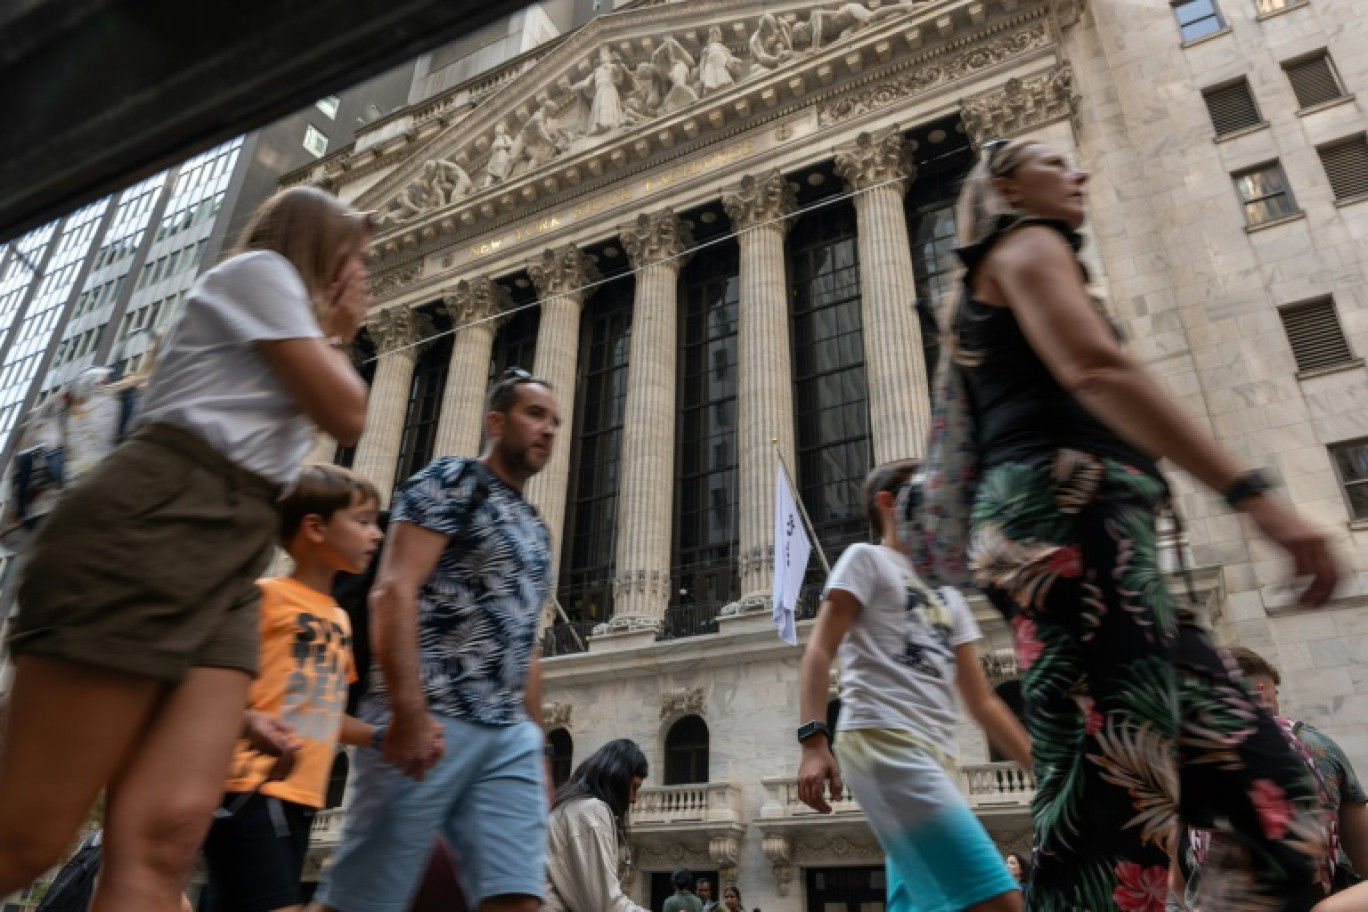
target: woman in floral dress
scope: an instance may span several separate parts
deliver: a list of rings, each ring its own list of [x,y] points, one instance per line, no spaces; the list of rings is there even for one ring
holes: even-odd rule
[[[1313,873],[1322,845],[1315,790],[1303,765],[1189,615],[1175,606],[1158,565],[1154,520],[1169,507],[1170,491],[1155,462],[1165,457],[1224,498],[1293,558],[1297,576],[1310,579],[1300,596],[1304,606],[1322,605],[1333,594],[1338,574],[1325,539],[1195,426],[1120,342],[1118,334],[1086,288],[1086,272],[1077,259],[1087,177],[1051,148],[1030,140],[989,143],[961,193],[957,222],[966,270],[963,293],[948,318],[953,356],[967,377],[981,465],[968,555],[977,582],[1008,620],[1014,632],[1038,781],[1034,804],[1035,850],[1027,892],[1028,909],[1162,912],[1179,820],[1217,831],[1202,903],[1206,911],[1305,910],[1314,905]]]

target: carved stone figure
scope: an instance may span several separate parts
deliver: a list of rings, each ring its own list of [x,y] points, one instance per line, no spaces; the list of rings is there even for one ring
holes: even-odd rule
[[[437,205],[450,205],[468,194],[473,186],[473,182],[466,171],[460,166],[448,160],[439,159],[425,163],[424,178],[431,190]]]
[[[495,126],[495,134],[491,148],[490,156],[485,169],[486,173],[483,187],[489,187],[499,183],[507,178],[512,166],[512,155],[513,139],[508,135],[506,127],[501,123]]]
[[[701,52],[699,66],[699,79],[704,96],[723,90],[733,85],[741,70],[741,62],[730,50],[722,40],[722,31],[719,26],[710,27],[708,42]]]
[[[691,54],[671,36],[666,36],[652,56],[652,63],[658,77],[665,86],[660,112],[669,115],[698,101],[698,95],[691,84],[691,74],[696,64]]]
[[[384,228],[396,226],[413,218],[423,212],[443,204],[443,200],[439,199],[431,183],[420,176],[409,183],[376,215],[377,227]]]
[[[624,123],[632,124],[650,120],[658,115],[662,99],[661,83],[652,64],[648,62],[642,62],[637,65],[633,78],[634,88],[624,99]]]
[[[752,71],[775,69],[793,56],[793,43],[791,31],[787,23],[779,19],[770,13],[765,13],[761,17],[749,41],[749,47],[753,62]]]
[[[543,103],[521,129],[511,152],[513,166],[526,165],[528,171],[537,168],[549,161],[568,146],[568,138],[555,125],[556,105],[548,101]]]
[[[845,2],[833,9],[812,11],[807,22],[798,22],[792,29],[792,39],[794,46],[816,51],[827,45],[847,38],[864,28],[883,20],[903,15],[911,9],[912,3],[907,0],[885,7],[875,0],[870,6],[857,2]]]
[[[618,128],[624,120],[620,89],[629,78],[626,69],[615,57],[610,48],[601,46],[598,53],[599,63],[587,79],[576,87],[585,97],[592,100],[586,126],[586,135],[594,135],[611,131]]]

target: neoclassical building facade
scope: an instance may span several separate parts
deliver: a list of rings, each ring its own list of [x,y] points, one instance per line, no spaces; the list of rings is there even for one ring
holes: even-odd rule
[[[1095,280],[1135,347],[1177,397],[1244,460],[1276,470],[1293,500],[1333,532],[1349,575],[1333,606],[1312,616],[1294,611],[1280,561],[1216,500],[1177,477],[1185,529],[1164,530],[1172,566],[1189,565],[1200,606],[1221,637],[1254,646],[1284,667],[1289,707],[1332,733],[1362,765],[1368,752],[1368,606],[1368,383],[1360,354],[1368,349],[1368,143],[1359,91],[1368,91],[1367,28],[1346,0],[1174,0],[947,0],[826,3],[683,1],[630,4],[472,81],[398,110],[290,181],[316,183],[379,215],[372,267],[376,304],[357,354],[373,385],[366,434],[352,452],[321,440],[315,457],[348,462],[388,492],[433,456],[479,452],[483,396],[492,378],[515,365],[547,379],[558,393],[565,423],[553,459],[528,489],[553,534],[558,600],[545,614],[546,715],[559,775],[610,738],[633,737],[648,751],[653,773],[634,814],[629,885],[638,900],[659,906],[664,876],[680,863],[741,888],[748,908],[812,910],[881,909],[882,859],[854,801],[822,818],[795,798],[798,650],[779,642],[769,621],[777,459],[784,458],[829,560],[867,534],[858,483],[875,463],[921,456],[930,417],[929,379],[939,354],[936,312],[956,282],[953,199],[983,140],[1033,134],[1093,171],[1088,260]],[[1030,775],[994,756],[977,730],[964,725],[959,739],[965,795],[1005,850],[1029,845]],[[980,599],[984,667],[1009,701],[1016,698],[1010,636]],[[340,827],[340,809],[317,821],[320,863]],[[814,565],[802,605],[809,618],[824,574]]]

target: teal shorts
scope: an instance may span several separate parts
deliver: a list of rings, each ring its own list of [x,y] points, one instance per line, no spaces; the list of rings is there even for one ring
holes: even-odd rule
[[[968,806],[944,758],[909,733],[882,729],[840,731],[835,746],[844,780],[861,807],[886,856],[887,912],[957,912],[1018,888],[1000,852]]]

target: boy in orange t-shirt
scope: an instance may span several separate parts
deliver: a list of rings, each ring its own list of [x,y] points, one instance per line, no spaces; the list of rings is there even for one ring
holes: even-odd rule
[[[368,565],[383,536],[377,522],[379,495],[373,484],[348,470],[330,465],[306,466],[292,492],[281,501],[281,542],[296,564],[290,576],[258,581],[263,595],[260,611],[260,674],[251,687],[245,736],[236,746],[225,796],[204,846],[216,912],[273,912],[301,907],[300,886],[313,813],[322,808],[337,743],[367,745],[383,737],[383,731],[345,714],[348,686],[357,675],[352,663],[350,621],[330,593],[337,572],[359,573]],[[280,760],[253,748],[263,742],[286,747]]]

